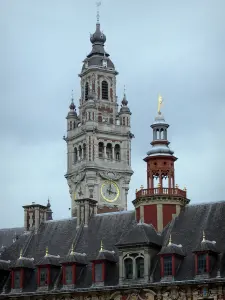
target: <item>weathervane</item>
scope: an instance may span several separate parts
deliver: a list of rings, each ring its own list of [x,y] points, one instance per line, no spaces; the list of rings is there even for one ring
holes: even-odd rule
[[[99,8],[101,4],[101,1],[97,1],[99,2],[96,2],[97,10],[97,22],[99,25],[99,19],[100,17],[99,12]]]
[[[161,95],[159,93],[158,100],[158,113],[160,116],[161,112],[161,108],[163,101],[163,99]]]

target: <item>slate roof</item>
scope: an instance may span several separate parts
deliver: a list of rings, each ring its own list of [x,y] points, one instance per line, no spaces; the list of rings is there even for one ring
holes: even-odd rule
[[[0,256],[1,258],[1,254],[5,249],[6,248],[13,244],[13,241],[19,238],[20,235],[24,232],[24,228],[20,227],[22,228],[16,228],[4,229],[0,229]]]
[[[145,244],[148,245],[153,244],[151,245],[161,246],[162,244],[162,240],[161,235],[157,234],[157,233],[154,227],[150,224],[138,223],[139,224],[134,224],[134,226],[130,228],[129,232],[124,232],[116,246],[121,248],[121,247],[137,245],[141,245]]]
[[[157,254],[167,246],[171,234],[174,245],[181,245],[185,254],[173,280],[178,282],[195,279],[194,256],[193,251],[202,240],[202,232],[204,231],[206,236],[206,240],[212,241],[216,240],[216,249],[222,253],[218,254],[210,274],[210,278],[215,278],[220,270],[221,277],[225,276],[225,228],[224,224],[225,206],[225,202],[219,203],[213,203],[194,205],[188,205],[164,230],[161,235],[157,234],[151,225],[141,224],[136,224],[134,211],[127,211],[95,215],[90,220],[88,227],[84,227],[76,228],[77,223],[77,219],[73,218],[57,221],[47,221],[41,225],[37,234],[24,234],[20,235],[19,239],[4,251],[0,260],[17,260],[22,246],[24,247],[23,257],[34,258],[34,265],[44,258],[47,246],[51,255],[59,256],[59,262],[69,255],[71,249],[71,245],[74,245],[74,252],[81,254],[85,252],[88,265],[81,270],[77,277],[77,283],[75,288],[92,288],[92,262],[100,255],[106,256],[114,251],[115,261],[115,269],[109,273],[112,275],[107,284],[111,286],[119,284],[119,268],[118,263],[119,246],[126,245],[133,243],[133,248],[143,246],[154,247],[155,256],[152,257],[150,282],[160,283],[160,258]],[[34,272],[25,291],[36,291],[36,277]],[[59,267],[58,274],[55,279],[56,289],[61,289],[60,279],[63,275]],[[100,254],[101,240],[104,246],[105,252]]]

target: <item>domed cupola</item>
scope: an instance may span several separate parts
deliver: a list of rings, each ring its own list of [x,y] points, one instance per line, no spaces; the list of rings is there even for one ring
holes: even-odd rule
[[[92,44],[98,44],[104,46],[104,44],[106,41],[106,37],[100,29],[100,23],[97,23],[96,26],[96,30],[94,34],[91,34],[90,39],[90,40]]]
[[[97,18],[96,29],[94,33],[90,35],[90,40],[92,44],[92,50],[87,56],[83,62],[82,73],[91,67],[101,67],[109,69],[114,71],[115,73],[115,68],[113,63],[109,57],[109,54],[105,51],[104,46],[104,45],[106,41],[106,35],[102,32],[100,28],[99,15],[99,10],[97,13]]]
[[[130,126],[130,115],[132,114],[128,106],[128,102],[125,91],[125,86],[124,88],[124,93],[123,100],[121,102],[121,107],[119,112],[120,120],[120,124],[124,126]]]
[[[76,105],[75,107],[73,95],[73,91],[72,89],[71,103],[69,107],[70,111],[68,113],[67,118],[77,118]]]
[[[152,148],[151,150],[147,152],[148,157],[149,156],[158,155],[168,155],[170,156],[174,154],[174,151],[171,150],[168,145],[169,145],[169,141],[167,139],[167,129],[169,128],[169,124],[166,123],[164,118],[160,111],[159,113],[158,111],[158,116],[156,116],[154,121],[151,127],[153,130],[153,141],[151,142]]]

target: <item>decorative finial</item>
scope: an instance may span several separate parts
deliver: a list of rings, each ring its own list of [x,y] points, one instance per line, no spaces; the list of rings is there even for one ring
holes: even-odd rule
[[[103,251],[103,243],[101,239],[101,243],[100,252]]]
[[[20,257],[18,258],[22,258],[22,252],[23,252],[21,248],[20,253]]]
[[[74,95],[73,90],[72,88],[71,97],[71,101],[73,104],[74,99]]]
[[[145,188],[144,187],[142,184],[140,188],[141,190]]]
[[[74,244],[72,243],[70,254],[72,254],[70,255],[74,254]]]
[[[158,97],[158,114],[161,115],[161,105],[162,107],[163,100],[162,96],[159,94]]]
[[[138,190],[137,188],[135,192],[136,192],[137,194]]]
[[[183,190],[186,191],[187,191],[187,189],[185,185]]]
[[[169,241],[168,245],[171,245],[172,243],[172,238],[170,233]]]
[[[46,251],[45,256],[48,256],[48,247],[46,247]]]
[[[96,2],[97,10],[97,24],[99,24],[100,15],[99,12],[99,8],[101,4],[101,1],[97,1],[99,2]]]
[[[203,237],[202,242],[205,242],[206,238],[205,240],[205,231],[203,229]]]

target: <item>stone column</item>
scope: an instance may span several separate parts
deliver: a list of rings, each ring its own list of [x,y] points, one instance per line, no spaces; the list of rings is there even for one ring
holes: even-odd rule
[[[122,254],[120,252],[119,257],[119,281],[122,285],[123,282],[124,276],[124,267]]]
[[[149,275],[150,265],[150,258],[148,252],[147,254],[145,250],[144,263],[144,278],[145,282],[148,282]]]
[[[133,262],[133,280],[137,279],[136,278],[136,264],[134,259],[132,260]]]
[[[28,223],[27,217],[28,217],[27,209],[25,207],[24,212],[24,228],[26,232],[28,229],[27,223]]]
[[[84,226],[87,227],[88,226],[89,216],[89,205],[87,201],[85,201],[85,210],[84,215],[85,213],[84,220]]]
[[[80,205],[77,205],[77,209],[76,207],[77,211],[77,229],[80,225],[80,216],[81,212],[80,209]]]
[[[106,145],[104,143],[104,159],[106,160],[107,159],[106,150]]]
[[[112,160],[115,160],[115,148],[116,147],[112,146]]]
[[[40,214],[39,207],[35,207],[35,232],[37,232],[40,224]]]

